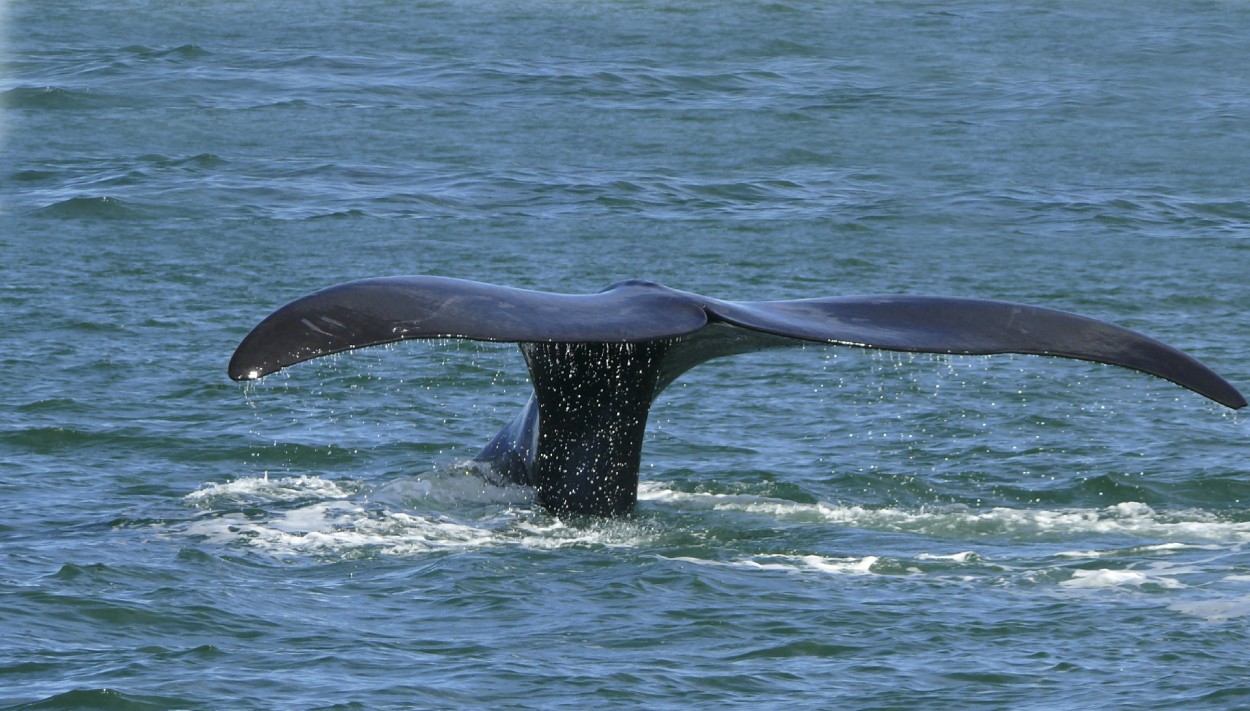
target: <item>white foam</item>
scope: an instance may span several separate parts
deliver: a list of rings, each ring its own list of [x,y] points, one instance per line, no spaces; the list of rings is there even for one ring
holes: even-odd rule
[[[677,503],[686,508],[699,507],[712,510],[737,511],[783,521],[802,522],[819,522],[858,528],[919,533],[927,535],[967,538],[987,535],[1027,537],[1050,535],[1082,535],[1091,533],[1167,540],[1172,543],[1233,543],[1250,542],[1250,522],[1224,521],[1202,510],[1160,514],[1144,503],[1126,502],[1104,508],[1024,509],[1001,507],[978,509],[962,506],[908,509],[885,507],[880,508],[824,503],[802,503],[747,494],[724,494],[676,491],[655,482],[643,482],[638,497],[644,501]]]
[[[1058,583],[1063,587],[1084,589],[1113,588],[1129,586],[1138,588],[1149,585],[1172,589],[1186,587],[1181,583],[1173,578],[1136,570],[1121,570],[1100,569],[1096,570],[1075,570],[1071,579]]]
[[[225,545],[242,543],[278,556],[299,555],[336,555],[372,552],[395,555],[406,555],[431,551],[477,547],[489,543],[492,536],[491,531],[452,521],[413,516],[400,512],[368,512],[363,506],[344,501],[319,503],[274,514],[270,517],[251,519],[241,514],[231,514],[195,521],[187,527],[186,534],[203,537],[210,543]]]
[[[981,560],[980,556],[971,551],[965,551],[959,553],[944,555],[921,553],[915,557],[920,560],[945,560],[960,563],[966,563],[974,561]]]
[[[634,522],[626,520],[603,521],[589,526],[571,526],[557,519],[541,522],[519,518],[505,535],[510,543],[526,548],[541,550],[580,546],[600,546],[614,548],[628,548],[643,545],[653,538],[653,532]]]
[[[324,499],[345,499],[352,493],[335,482],[313,476],[287,477],[279,479],[270,479],[266,476],[261,478],[245,477],[226,483],[205,485],[184,497],[185,501],[199,507],[207,508],[228,503],[255,503],[295,501],[311,498]]]
[[[1188,544],[1173,542],[1159,544],[1139,546],[1123,549],[1094,550],[1078,551],[1063,551],[1056,553],[1056,557],[1075,559],[1095,559],[1111,557],[1121,557],[1127,555],[1136,555],[1156,553],[1171,553],[1186,550],[1220,550],[1220,546]]]
[[[650,518],[636,518],[574,526],[534,510],[529,499],[520,507],[508,503],[516,487],[493,487],[474,478],[453,474],[396,480],[373,491],[358,481],[333,482],[319,477],[243,478],[228,483],[207,485],[185,497],[187,504],[207,511],[173,533],[197,537],[211,545],[240,546],[279,558],[308,556],[346,558],[375,555],[417,557],[435,553],[506,547],[540,550],[575,548],[641,548],[665,539]],[[1250,539],[1248,525],[1224,521],[1203,512],[1162,514],[1136,501],[1099,509],[925,508],[907,509],[800,503],[745,494],[684,493],[653,482],[642,486],[643,500],[675,502],[684,509],[702,507],[783,521],[921,533],[929,536],[971,538],[987,535],[1026,538],[1061,532],[1081,536],[1092,532],[1157,538],[1139,545],[1107,550],[1082,550],[1043,554],[1051,559],[1109,559],[1104,568],[1072,571],[1055,586],[1071,593],[1105,590],[1155,594],[1162,590],[1188,590],[1194,596],[1211,592],[1189,577],[1211,569],[1180,554],[1194,550],[1215,550],[1220,557],[1230,554],[1227,543]],[[966,575],[952,569],[984,561],[976,552],[930,549],[903,557],[866,554],[845,557],[804,554],[752,554],[745,551],[726,560],[685,557],[667,558],[693,565],[817,576]],[[1179,602],[1169,595],[1176,611],[1210,619],[1246,616],[1250,603],[1239,598]],[[1035,565],[1016,567],[1009,561],[991,565],[1006,577],[1002,582],[1034,579]],[[1224,577],[1225,584],[1242,587],[1250,575]],[[1119,570],[1109,560],[1118,558],[1138,559]],[[1143,565],[1141,556],[1154,556]]]
[[[801,557],[801,562],[810,569],[825,573],[855,575],[865,575],[874,573],[872,569],[880,560],[877,556],[866,556],[860,559],[848,559],[844,560],[824,558],[819,556],[810,555]]]
[[[874,574],[873,567],[881,560],[876,556],[867,556],[860,558],[831,558],[814,555],[759,555],[726,561],[690,557],[673,557],[659,556],[664,559],[702,566],[781,572],[795,574],[812,571],[826,574],[859,576]]]
[[[216,545],[244,545],[277,556],[323,555],[348,557],[373,554],[408,556],[432,552],[503,546],[545,549],[579,546],[638,546],[654,534],[644,526],[630,521],[608,521],[588,527],[575,527],[539,514],[536,520],[527,511],[509,507],[488,511],[484,519],[467,523],[445,514],[397,510],[404,507],[384,503],[370,505],[360,493],[313,475],[286,479],[245,478],[222,484],[207,485],[183,498],[197,508],[229,508],[244,504],[265,509],[264,516],[228,511],[189,523],[180,531]],[[417,478],[398,480],[381,488],[388,496],[370,497],[379,499],[420,500],[506,504],[518,497],[516,487],[497,487],[481,481],[450,475],[432,484]]]

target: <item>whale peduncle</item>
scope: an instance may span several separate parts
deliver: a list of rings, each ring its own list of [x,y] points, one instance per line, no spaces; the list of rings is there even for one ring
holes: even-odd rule
[[[642,444],[650,407],[660,390],[663,359],[674,343],[666,339],[636,343],[521,343],[535,393],[516,418],[485,447],[476,459],[490,462],[499,473],[514,482],[535,487],[539,503],[557,515],[619,516],[630,512],[636,501]]]

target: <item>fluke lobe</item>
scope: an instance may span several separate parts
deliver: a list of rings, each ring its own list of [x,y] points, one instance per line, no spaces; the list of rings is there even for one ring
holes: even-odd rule
[[[285,305],[263,320],[239,345],[228,367],[234,380],[257,379],[289,365],[332,353],[407,339],[454,338],[518,343],[529,369],[534,393],[520,412],[477,456],[510,481],[536,488],[538,502],[557,515],[619,516],[630,512],[636,501],[641,448],[650,405],[663,389],[691,367],[717,357],[813,342],[899,351],[957,354],[1019,353],[1065,357],[1117,365],[1161,377],[1233,409],[1245,406],[1247,401],[1231,384],[1185,353],[1146,336],[1103,321],[1051,309],[997,301],[925,296],[855,296],[767,302],[724,302],[640,280],[620,282],[594,295],[553,294],[432,276],[371,278],[332,286]]]

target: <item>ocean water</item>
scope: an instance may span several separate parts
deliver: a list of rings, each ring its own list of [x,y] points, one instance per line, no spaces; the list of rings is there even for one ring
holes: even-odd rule
[[[651,412],[637,513],[620,521],[562,521],[535,507],[527,491],[489,485],[465,464],[527,398],[527,375],[515,346],[454,342],[404,343],[306,363],[247,386],[228,381],[225,364],[238,341],[273,308],[319,287],[369,275],[432,274],[579,294],[634,276],[724,299],[756,300],[867,293],[924,293],[1024,301],[1108,319],[1173,343],[1250,390],[1250,8],[1238,2],[778,2],[509,0],[173,3],[15,0],[6,4],[0,70],[0,318],[0,709],[813,708],[1229,708],[1250,705],[1250,427],[1247,418],[1158,379],[1110,367],[1042,358],[905,355],[817,346],[709,362],[678,380]]]

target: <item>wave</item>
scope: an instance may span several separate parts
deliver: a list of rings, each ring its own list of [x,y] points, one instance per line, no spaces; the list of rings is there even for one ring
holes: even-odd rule
[[[49,187],[48,196],[61,197],[67,185],[81,194],[33,209],[34,214],[52,217],[91,218],[132,218],[157,214],[167,208],[147,203],[154,194],[184,214],[190,209],[282,219],[323,219],[327,217],[493,218],[503,214],[539,217],[570,215],[630,215],[679,218],[726,217],[747,219],[833,215],[867,200],[874,189],[854,173],[795,168],[778,175],[743,174],[735,171],[694,180],[663,172],[577,171],[516,171],[507,173],[449,172],[446,166],[419,164],[365,166],[339,163],[254,162],[204,153],[191,156],[148,155],[104,160],[84,160],[28,167],[12,176],[23,183]],[[42,197],[36,190],[27,199]]]
[[[0,105],[8,109],[21,110],[57,110],[90,109],[122,105],[124,102],[117,98],[97,91],[86,89],[74,89],[55,86],[25,86],[9,89],[0,93]]]
[[[150,214],[147,208],[107,196],[96,197],[74,197],[51,204],[33,211],[37,215],[48,217],[70,219],[132,219],[144,217]]]
[[[39,211],[51,214],[102,211],[113,200],[113,212],[139,209],[130,199],[158,193],[176,197],[181,205],[194,205],[224,214],[303,220],[329,217],[492,218],[504,215],[543,218],[565,216],[641,216],[670,219],[740,219],[873,217],[909,209],[889,196],[877,177],[859,170],[832,170],[815,160],[792,159],[785,170],[770,173],[725,169],[690,178],[675,170],[601,171],[584,169],[468,172],[437,164],[363,164],[228,160],[209,153],[188,157],[143,156],[138,159],[77,166],[32,166],[12,175],[19,182],[38,184],[72,183],[110,194],[73,198],[83,203],[52,204]],[[937,207],[959,211],[987,210],[1062,216],[1063,229],[1086,229],[1089,220],[1113,220],[1143,227],[1194,224],[1215,232],[1238,233],[1250,222],[1250,202],[1180,202],[1164,196],[1137,195],[1131,200],[1108,195],[1075,196],[1037,192],[1015,192],[986,197],[976,193],[953,193],[935,197]],[[98,99],[74,96],[80,93],[49,88],[13,97],[19,107],[30,100],[66,107]],[[305,101],[281,101],[272,106],[307,106]]]
[[[103,711],[158,711],[175,708],[191,708],[197,706],[197,700],[189,698],[135,694],[131,694],[109,688],[98,689],[76,689],[60,693],[35,701],[5,707],[6,711],[30,711],[60,709],[74,709],[85,711],[96,709]]]
[[[186,60],[200,59],[211,54],[207,49],[195,44],[186,44],[172,47],[151,47],[143,45],[132,45],[121,48],[123,54],[141,59]]]
[[[544,217],[572,214],[606,214],[699,219],[710,215],[749,218],[834,214],[859,200],[865,189],[852,174],[824,175],[797,169],[780,176],[723,175],[721,180],[690,180],[663,173],[574,172],[560,173],[533,171],[500,175],[444,174],[435,166],[432,173],[411,175],[405,180],[393,175],[373,193],[347,189],[337,213],[351,210],[371,216],[450,217],[485,217],[503,214]],[[403,182],[409,187],[401,192],[385,192],[386,186]],[[324,208],[312,217],[324,215]]]

